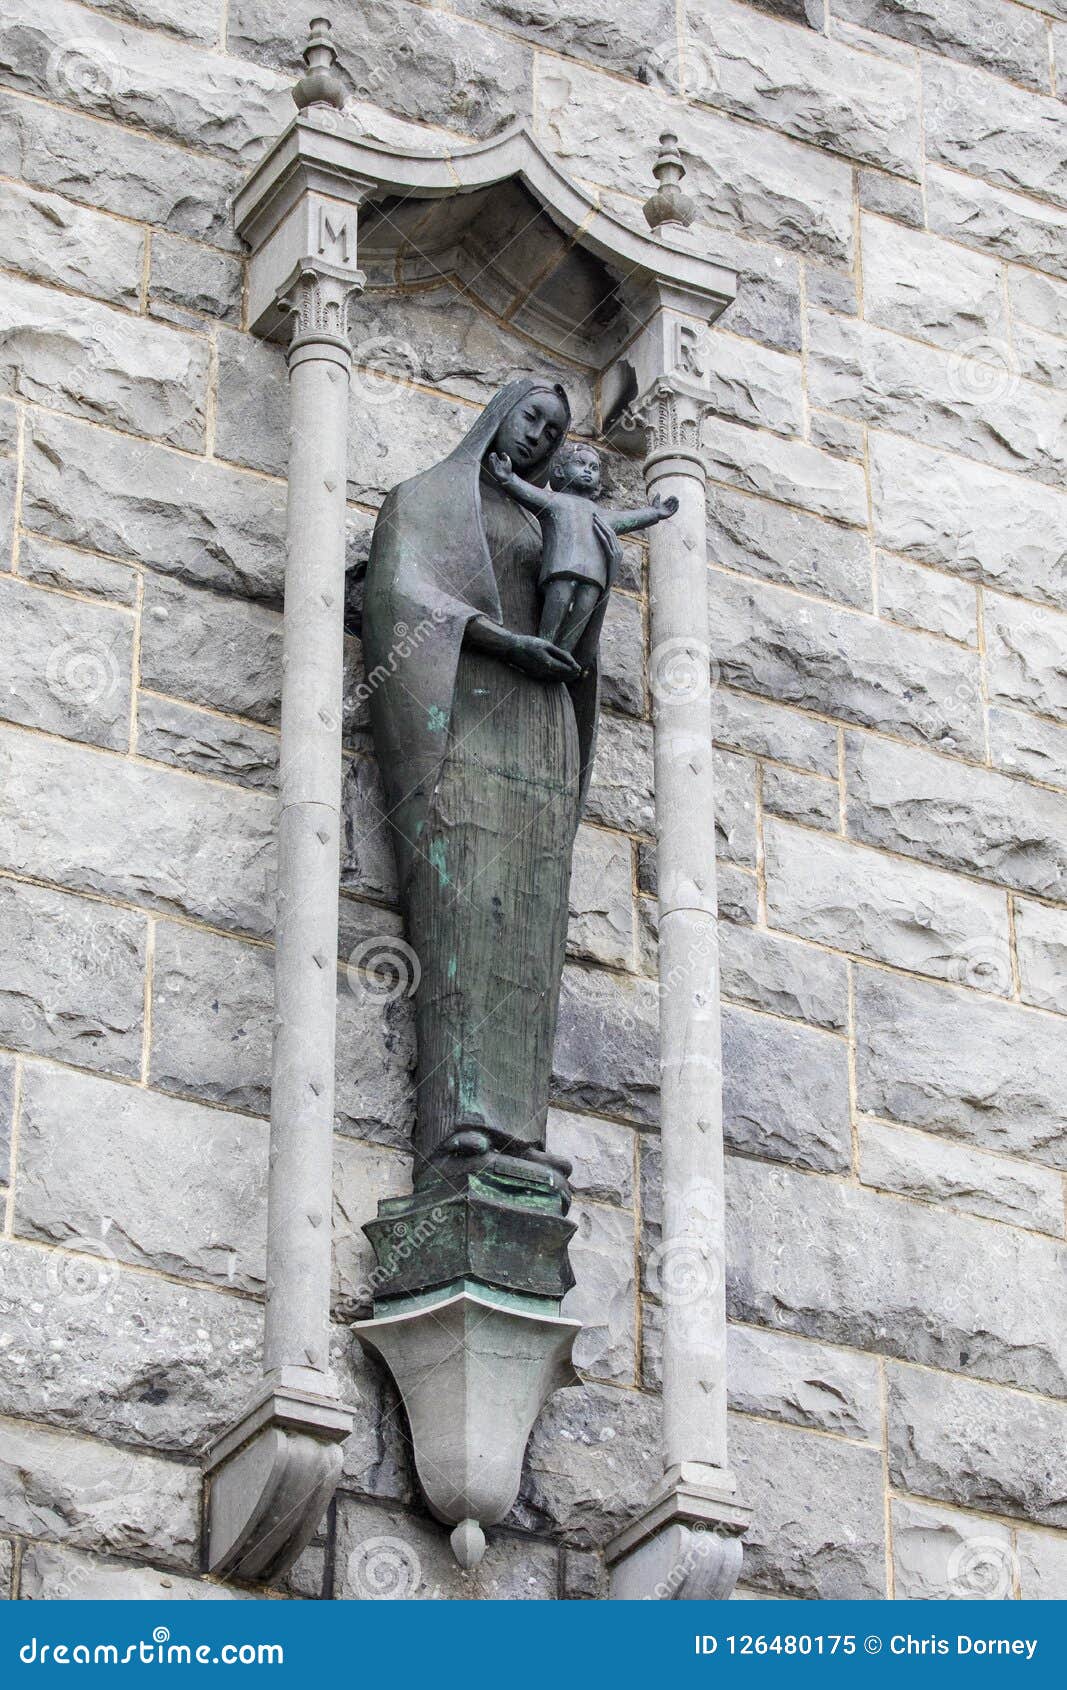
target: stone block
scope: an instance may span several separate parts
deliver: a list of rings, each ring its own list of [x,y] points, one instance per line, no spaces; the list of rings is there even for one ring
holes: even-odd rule
[[[7,279],[0,308],[0,382],[8,390],[59,411],[107,424],[111,428],[193,451],[203,449],[209,355],[206,340],[139,319],[92,300],[65,295],[31,282]]]
[[[19,1241],[2,1245],[3,1271],[0,1306],[8,1341],[0,1387],[0,1412],[101,1438],[109,1443],[196,1455],[243,1407],[260,1376],[261,1308],[250,1299],[209,1287],[183,1286],[120,1266],[102,1249],[73,1254]]]
[[[889,1461],[890,1481],[894,1485],[932,1499],[1054,1527],[1067,1525],[1067,1508],[1052,1451],[1060,1449],[1067,1427],[1067,1406],[1017,1391],[892,1365],[887,1369]]]
[[[658,137],[671,118],[689,173],[685,187],[697,200],[702,218],[712,227],[836,263],[851,261],[851,171],[842,159],[819,156],[802,143],[760,127],[739,124],[727,115],[678,105],[663,89],[630,89],[623,103],[614,80],[572,63],[555,62],[539,84],[537,123],[539,135],[567,172],[642,199],[648,194],[648,170]]]
[[[871,606],[871,553],[868,538],[858,530],[816,518],[801,511],[767,499],[749,497],[721,488],[714,488],[708,500],[708,553],[711,563],[748,575],[753,575],[865,609]]]
[[[660,1402],[655,1396],[594,1382],[556,1391],[549,1399],[534,1426],[526,1459],[520,1498],[507,1522],[537,1530],[557,1530],[565,1540],[585,1547],[604,1543],[644,1508],[659,1471],[660,1425]]]
[[[552,1098],[554,1102],[581,1110],[586,1109],[650,1124],[658,1118],[659,1061],[657,988],[651,981],[569,966],[564,972],[553,1062]]]
[[[1057,207],[930,164],[926,172],[926,199],[929,228],[969,246],[1067,278],[1067,214]]]
[[[269,1112],[270,1040],[273,959],[271,950],[166,923],[157,928],[154,979],[151,1079],[160,1089],[264,1115]],[[339,976],[335,1113],[341,1129],[363,1138],[395,1144],[406,1142],[414,1116],[411,1082],[413,1042],[409,1001],[381,1001],[351,969]]]
[[[841,828],[839,787],[836,780],[830,780],[774,765],[766,765],[762,771],[761,800],[764,813],[785,818],[803,825],[836,833]]]
[[[346,765],[342,787],[342,840],[341,887],[384,903],[395,903],[398,895],[394,852],[385,817],[387,807],[376,761],[368,747],[364,754],[357,755]]]
[[[242,1290],[262,1291],[265,1273],[267,1130],[262,1122],[104,1080],[43,1066],[28,1065],[24,1078],[16,1179],[16,1234],[77,1249],[103,1248],[111,1259]]]
[[[156,40],[58,0],[42,0],[29,20],[9,1],[0,17],[0,74],[5,84],[225,158],[239,165],[251,165],[287,122],[291,109],[284,80],[255,66],[174,41],[162,53]]]
[[[791,1332],[1052,1395],[1064,1393],[1067,1370],[1063,1244],[1033,1233],[883,1195],[833,1179],[731,1156],[727,1170],[727,1305],[732,1319]],[[927,1486],[903,1486],[936,1496]]]
[[[891,1503],[894,1570],[894,1596],[899,1600],[945,1601],[950,1600],[1006,1600],[1015,1595],[1014,1558],[1011,1531],[1000,1525],[962,1513],[895,1497]]]
[[[884,618],[900,625],[947,638],[971,647],[978,644],[976,591],[969,584],[887,554],[878,554],[878,590],[879,612]]]
[[[837,457],[863,462],[865,456],[865,431],[862,425],[827,412],[811,411],[809,415],[809,437],[812,445]]]
[[[26,1546],[21,1563],[20,1596],[22,1600],[143,1601],[255,1600],[258,1592],[241,1590],[204,1579],[184,1577],[130,1561],[109,1560],[97,1555],[34,1542]]]
[[[577,1284],[563,1297],[561,1315],[582,1321],[582,1330],[575,1341],[573,1362],[584,1376],[629,1386],[636,1384],[636,1304],[634,1219],[632,1213],[580,1199],[570,1213],[578,1228],[568,1248]]]
[[[748,871],[731,864],[717,864],[716,873],[717,898],[720,916],[726,921],[754,925],[757,919],[758,892],[755,877]]]
[[[860,1179],[867,1185],[944,1207],[1064,1237],[1063,1182],[1058,1174],[1001,1156],[994,1156],[881,1122],[862,1121],[858,1131]]]
[[[1018,1006],[1002,1004],[969,993],[889,977],[861,969],[856,982],[858,1106],[863,1111],[992,1150],[1020,1156],[1057,1168],[1067,1168],[1067,1115],[1062,1086],[1062,1030],[1059,1022]]]
[[[951,450],[975,461],[1061,487],[1067,468],[1067,397],[1021,379],[1015,372],[1009,346],[978,336],[951,353],[910,340],[862,322],[812,310],[809,314],[809,393],[813,405],[911,437],[930,447]]]
[[[710,644],[725,684],[790,705],[968,755],[981,756],[983,742],[977,657],[908,630],[892,628],[856,613],[801,598],[780,588],[744,582],[713,570],[710,585]]]
[[[823,950],[778,935],[723,923],[719,929],[719,959],[722,995],[748,1007],[809,1024],[835,1033],[846,1031],[849,998],[846,961]]]
[[[985,340],[1007,341],[1008,323],[1001,267],[989,258],[970,252],[931,234],[906,230],[877,217],[862,217],[862,247],[864,278],[864,315],[872,324],[955,351],[964,343]]]
[[[623,0],[577,0],[562,17],[550,0],[521,0],[458,0],[455,10],[468,18],[518,34],[553,52],[598,63],[631,79],[636,76],[654,86],[662,86],[677,92],[679,79],[674,16],[668,0],[651,0],[639,19]]]
[[[180,12],[176,12],[170,0],[102,0],[97,9],[120,19],[147,28],[158,29],[185,39],[212,46],[219,37],[220,23],[217,0],[187,0]]]
[[[278,736],[209,711],[143,692],[138,695],[137,746],[138,756],[256,789],[274,791],[277,785]]]
[[[9,1182],[11,1139],[15,1099],[15,1060],[8,1056],[0,1056],[0,1184],[6,1187]]]
[[[338,1137],[334,1151],[333,1208],[334,1249],[333,1266],[333,1299],[336,1317],[344,1321],[371,1315],[371,1304],[385,1277],[376,1271],[374,1253],[361,1227],[377,1217],[379,1200],[406,1194],[411,1190],[410,1153]]]
[[[1048,90],[1048,58],[1044,21],[1040,14],[1016,5],[1006,7],[997,0],[835,0],[835,15],[879,33],[954,60],[977,66],[1044,92]]]
[[[144,238],[143,230],[41,190],[6,182],[0,185],[0,260],[6,268],[43,283],[69,289],[136,311],[139,307]]]
[[[878,543],[917,562],[1053,605],[1067,608],[1067,593],[1061,561],[1067,542],[1067,495],[995,470],[929,450],[893,436],[873,432],[870,437],[873,522]]]
[[[200,318],[235,323],[240,319],[244,276],[242,264],[237,259],[175,235],[155,231],[152,240],[148,293],[148,309],[154,315],[179,324],[188,322],[195,326]]]
[[[889,62],[880,63],[816,32],[792,31],[787,46],[780,25],[727,0],[706,0],[688,16],[691,44],[686,51],[686,68],[694,56],[692,98],[732,114],[765,125],[830,151],[914,177],[919,173],[919,140],[915,75]],[[788,51],[790,72],[784,79],[780,70],[782,51]]]
[[[0,880],[0,918],[6,962],[4,986],[0,994],[0,1042],[10,1048],[134,1078],[140,1075],[143,1032],[146,922],[140,915],[55,890]]]
[[[643,716],[646,712],[644,677],[645,641],[642,607],[638,600],[626,594],[611,593],[602,626],[599,650],[601,673],[601,703],[635,716]]]
[[[718,859],[755,868],[757,853],[756,812],[757,769],[753,760],[733,753],[714,750],[713,757],[715,792],[715,850]]]
[[[723,1091],[723,1131],[728,1146],[745,1154],[824,1171],[840,1171],[851,1166],[847,1049],[843,1041],[799,1025],[739,1008],[725,1007],[722,1016]]]
[[[1067,337],[1067,285],[1031,270],[1013,268],[1008,269],[1008,294],[1013,321],[1025,323],[1052,335]]]
[[[197,460],[56,417],[34,415],[27,429],[23,521],[50,538],[149,566],[203,586],[280,604],[284,571],[284,487],[225,467],[213,460]]]
[[[997,702],[1021,706],[1067,722],[1067,618],[1041,606],[1027,604],[995,594],[987,594],[984,603],[989,696]]]
[[[923,67],[924,138],[928,157],[952,168],[978,176],[998,186],[1034,196],[1062,207],[1067,205],[1067,143],[1060,109],[1052,96],[1019,89],[980,70],[928,57]]]
[[[599,723],[593,774],[585,811],[586,820],[622,831],[649,834],[654,831],[652,732],[650,724],[637,722],[602,711]]]
[[[720,686],[713,689],[711,702],[713,733],[717,744],[836,778],[838,767],[837,732],[830,724],[761,698],[747,695]]]
[[[1067,1014],[1067,910],[1054,909],[1019,898],[1015,903],[1015,928],[1021,995],[1024,1001],[1045,1009]]]
[[[762,495],[841,524],[867,525],[866,489],[861,467],[800,441],[786,441],[768,433],[754,432],[718,418],[707,418],[701,428],[701,442],[710,477],[746,493]],[[712,508],[717,494],[708,496]]]
[[[196,1468],[18,1421],[0,1421],[0,1528],[21,1536],[47,1540],[77,1549],[147,1558],[193,1569],[199,1558],[200,1475]]]
[[[0,583],[0,616],[7,633],[0,656],[0,713],[8,720],[68,738],[125,750],[129,740],[134,621],[127,611],[96,605],[10,579]]]
[[[231,203],[242,174],[238,166],[206,153],[164,143],[115,123],[102,121],[34,99],[0,91],[0,171],[37,189],[51,190],[79,202],[236,251],[239,245],[233,231]]]
[[[1044,383],[1054,388],[1061,389],[1067,386],[1067,347],[1062,340],[1021,323],[1013,325],[1013,344],[1020,374],[1029,379]]]
[[[0,1600],[10,1600],[13,1596],[14,1546],[11,1540],[0,1540]]]
[[[564,1156],[573,1163],[569,1183],[576,1194],[629,1209],[633,1207],[635,1148],[633,1129],[622,1124],[575,1112],[551,1109],[548,1116],[547,1147],[554,1153]]]
[[[728,1397],[731,1408],[763,1419],[779,1421],[805,1429],[824,1432],[864,1442],[880,1443],[882,1432],[881,1391],[877,1359],[812,1341],[755,1327],[729,1325],[727,1338]]]
[[[859,307],[856,279],[852,271],[842,271],[805,263],[805,283],[807,304],[834,311],[846,315],[857,315]]]
[[[26,579],[61,589],[72,589],[81,595],[133,607],[136,603],[138,590],[138,573],[131,566],[72,547],[49,542],[36,535],[24,532],[20,538],[19,557],[19,574]]]
[[[450,128],[465,136],[484,136],[530,111],[533,53],[528,45],[496,32],[488,32],[451,13],[431,12],[415,33],[405,7],[397,0],[367,0],[358,14],[338,13],[333,32],[344,77],[356,100],[370,102],[400,116]],[[296,0],[238,0],[226,31],[230,51],[293,75],[300,72],[299,50],[306,37],[306,9]]]
[[[875,855],[856,845],[768,819],[763,826],[768,924],[853,954],[940,979],[949,979],[1006,997],[1012,993],[1008,908],[1004,894],[938,871]]]
[[[884,847],[946,868],[959,870],[1018,890],[1056,899],[1063,897],[1067,867],[1067,802],[1060,796],[996,772],[962,767],[959,763],[887,741],[851,734],[846,736],[846,810],[848,833],[869,845]]]
[[[551,1544],[489,1531],[484,1560],[469,1572],[459,1567],[450,1549],[447,1529],[423,1515],[379,1506],[342,1496],[338,1508],[333,1597],[348,1601],[385,1600],[553,1600],[557,1597],[558,1550]]]
[[[990,756],[992,764],[1008,773],[1025,776],[1067,790],[1067,728],[1017,710],[991,707],[988,712]]]
[[[905,226],[920,229],[924,227],[925,217],[922,191],[915,185],[896,176],[870,170],[860,170],[858,174],[859,203],[862,209],[889,218]]]
[[[879,1450],[862,1448],[838,1438],[819,1437],[790,1427],[731,1417],[731,1465],[737,1477],[739,1495],[753,1511],[753,1520],[745,1539],[744,1576],[746,1586],[799,1600],[880,1600],[885,1594],[882,1458]]]
[[[569,899],[568,952],[574,956],[613,967],[632,968],[634,959],[634,930],[632,848],[627,839],[586,826],[578,829],[573,857]]]
[[[1019,1529],[1015,1536],[1019,1581],[1019,1595],[1022,1600],[1062,1600],[1067,1586],[1067,1541],[1061,1535]]]
[[[274,804],[269,796],[217,785],[168,770],[149,767],[15,729],[0,730],[0,763],[10,801],[0,819],[0,864],[13,872],[205,920],[217,926],[263,935],[272,932],[274,877]]]
[[[204,591],[150,574],[145,581],[140,654],[140,684],[156,691],[254,721],[276,725],[280,715],[282,619],[278,612],[233,597]]]

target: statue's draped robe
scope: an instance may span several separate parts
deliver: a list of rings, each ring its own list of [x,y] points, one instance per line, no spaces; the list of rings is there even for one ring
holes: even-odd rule
[[[392,491],[381,509],[372,545],[364,613],[364,643],[373,729],[396,853],[407,936],[420,962],[415,1014],[418,1049],[417,1152],[425,1159],[458,1127],[485,1126],[500,1143],[543,1146],[552,1050],[567,923],[567,895],[574,835],[594,748],[597,690],[595,655],[602,609],[590,624],[577,655],[589,669],[574,685],[536,680],[462,642],[468,622],[478,615],[520,633],[537,633],[542,540],[536,520],[489,482],[481,467],[503,417],[536,387],[516,381],[497,395],[449,459]]]

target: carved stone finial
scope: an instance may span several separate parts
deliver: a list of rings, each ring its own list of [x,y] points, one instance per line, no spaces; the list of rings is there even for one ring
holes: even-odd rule
[[[654,232],[669,224],[686,229],[694,220],[698,211],[695,202],[679,186],[687,172],[678,147],[678,136],[665,131],[660,137],[658,156],[652,168],[659,186],[643,207],[645,218]]]
[[[309,40],[302,55],[307,68],[306,74],[299,79],[292,89],[293,100],[300,111],[312,105],[325,104],[341,110],[345,101],[344,86],[334,67],[338,56],[332,42],[330,20],[323,18],[315,18],[311,20]]]

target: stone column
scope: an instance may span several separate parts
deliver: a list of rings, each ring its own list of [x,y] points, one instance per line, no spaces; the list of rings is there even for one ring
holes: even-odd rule
[[[699,446],[699,425],[708,400],[679,383],[659,378],[638,411],[650,438],[644,469],[647,494],[678,499],[678,514],[650,530],[651,685],[653,706],[659,912],[659,984],[663,1240],[648,1266],[663,1317],[663,1477],[646,1511],[609,1547],[613,1598],[722,1599],[730,1594],[740,1569],[741,1542],[748,1517],[734,1500],[735,1484],[727,1464],[722,1089],[715,853],[715,809],[707,611],[706,473]]]
[[[336,1009],[348,407],[351,357],[348,335],[348,303],[365,281],[355,265],[358,187],[347,202],[299,186],[295,199],[257,234],[252,271],[256,298],[266,291],[272,320],[291,320],[288,364],[290,399],[286,574],[285,578],[266,1302],[262,1385],[250,1405],[207,1454],[207,1565],[217,1575],[270,1580],[285,1572],[308,1542],[332,1496],[343,1464],[340,1444],[352,1430],[352,1412],[339,1401],[329,1364],[335,1031]],[[344,99],[326,23],[314,19],[305,56],[307,74],[293,89],[298,111],[335,112]]]
[[[266,1314],[263,1371],[287,1383],[332,1394],[328,1356],[331,1255],[331,1207],[341,779],[341,737],[348,399],[351,358],[347,336],[347,299],[359,284],[324,265],[304,266],[287,298],[295,323],[288,356],[290,391],[289,470],[283,658]]]

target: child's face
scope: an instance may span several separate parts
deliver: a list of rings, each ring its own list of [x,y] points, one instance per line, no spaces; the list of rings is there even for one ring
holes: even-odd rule
[[[597,497],[601,487],[601,468],[598,455],[592,448],[580,448],[567,459],[558,480],[558,487],[562,490],[593,498]]]

